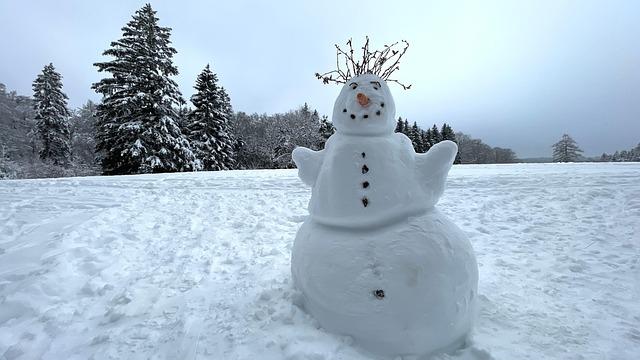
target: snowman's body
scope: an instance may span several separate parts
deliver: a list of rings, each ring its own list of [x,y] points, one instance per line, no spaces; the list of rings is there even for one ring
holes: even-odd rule
[[[405,135],[393,133],[395,112],[393,99],[384,81],[374,75],[367,74],[356,77],[346,84],[335,103],[333,121],[338,131],[327,141],[324,150],[317,152],[298,147],[293,154],[301,179],[313,188],[309,209],[310,215],[298,232],[292,252],[292,270],[295,286],[302,292],[305,307],[327,330],[351,336],[366,349],[384,355],[420,355],[453,348],[462,342],[470,330],[475,309],[477,284],[477,264],[470,244],[464,233],[433,207],[444,190],[444,181],[458,150],[454,142],[441,142],[424,154],[416,154],[409,139]]]
[[[415,167],[415,159],[408,150],[412,149],[410,140],[404,134],[392,134],[380,136],[354,136],[337,133],[326,142],[324,159],[314,187],[309,209],[314,221],[327,225],[352,228],[377,226],[392,223],[404,217],[424,212],[428,208],[425,196],[414,176],[405,176],[409,172],[413,172]]]

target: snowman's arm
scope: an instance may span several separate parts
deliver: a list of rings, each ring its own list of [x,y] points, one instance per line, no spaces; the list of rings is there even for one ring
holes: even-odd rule
[[[304,147],[297,147],[293,150],[292,157],[298,169],[298,175],[304,183],[310,186],[314,185],[319,173],[324,157],[324,150],[314,151]]]
[[[416,154],[416,173],[424,190],[432,195],[433,203],[435,204],[444,191],[445,183],[448,173],[451,168],[456,156],[458,149],[457,144],[449,140],[445,140],[438,143],[431,147],[427,153],[421,154]]]

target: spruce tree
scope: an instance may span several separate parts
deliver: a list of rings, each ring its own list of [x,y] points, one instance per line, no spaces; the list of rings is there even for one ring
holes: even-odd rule
[[[234,142],[230,134],[229,123],[232,111],[229,97],[225,90],[217,84],[218,80],[217,75],[210,70],[210,66],[208,64],[198,76],[194,87],[197,92],[190,98],[195,108],[189,115],[186,133],[198,162],[198,169],[212,171],[233,169],[234,164]]]
[[[423,148],[423,152],[427,152],[431,147],[430,143],[429,142],[429,137],[430,129],[426,130],[428,131],[421,130],[421,131],[420,135]]]
[[[42,143],[42,147],[39,153],[41,159],[45,161],[50,161],[56,165],[68,165],[70,161],[70,133],[68,119],[71,115],[67,107],[67,101],[68,97],[62,91],[62,77],[55,69],[52,63],[44,67],[41,74],[39,74],[33,83],[34,97],[34,107],[37,132]]]
[[[451,126],[446,123],[443,123],[442,128],[440,135],[441,136],[441,140],[449,140],[454,142],[457,144],[455,133],[451,127]],[[461,163],[461,159],[460,152],[458,152],[455,159],[454,160],[454,164],[459,164]]]
[[[333,124],[329,121],[327,116],[323,116],[320,122],[319,132],[320,136],[320,141],[318,145],[318,149],[323,149],[326,142],[329,137],[335,133],[335,128]]]
[[[440,134],[441,138],[441,140],[450,140],[455,142],[455,134],[451,127],[447,123],[443,123]]]
[[[553,162],[572,162],[577,161],[582,151],[577,145],[575,141],[567,134],[564,134],[560,140],[552,146],[553,150]]]
[[[399,117],[397,121],[397,124],[395,130],[396,133],[404,133],[404,130],[403,121],[401,117]]]
[[[434,124],[431,129],[431,137],[430,142],[432,146],[443,140],[442,137],[442,136],[436,124]]]
[[[412,142],[414,149],[414,151],[418,153],[422,153],[424,151],[420,135],[420,130],[417,124],[418,123],[414,121],[414,122],[410,130],[410,138]]]
[[[113,57],[113,60],[94,64],[100,72],[107,72],[112,75],[92,85],[93,89],[104,97],[97,108],[97,118],[96,151],[101,154],[102,169],[104,174],[120,174],[181,171],[193,169],[194,157],[187,140],[179,126],[179,115],[176,109],[184,102],[176,84],[170,77],[178,74],[177,68],[173,65],[172,58],[176,52],[169,39],[171,29],[159,26],[155,11],[147,3],[133,15],[132,20],[122,28],[123,37],[119,40],[112,42],[103,55]]]

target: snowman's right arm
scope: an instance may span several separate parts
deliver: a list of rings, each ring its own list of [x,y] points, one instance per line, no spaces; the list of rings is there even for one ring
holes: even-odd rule
[[[292,157],[298,169],[298,175],[304,183],[312,187],[315,183],[319,173],[324,157],[324,150],[316,151],[303,147],[297,147],[293,150]]]

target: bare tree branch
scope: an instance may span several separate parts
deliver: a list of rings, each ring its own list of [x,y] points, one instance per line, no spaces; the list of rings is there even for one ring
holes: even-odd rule
[[[406,90],[411,88],[411,85],[405,85],[397,80],[389,78],[394,71],[399,70],[400,60],[407,50],[410,44],[405,40],[402,39],[403,49],[396,49],[399,43],[398,41],[390,45],[384,45],[383,49],[371,51],[369,47],[369,38],[368,35],[362,48],[362,59],[358,61],[355,60],[352,39],[346,41],[347,49],[343,50],[339,45],[335,44],[336,52],[336,69],[322,74],[315,72],[315,76],[325,84],[333,83],[342,84],[346,83],[352,77],[368,73],[376,75],[388,82],[395,82],[401,86]],[[340,66],[341,62],[344,62],[345,70],[343,71]]]

